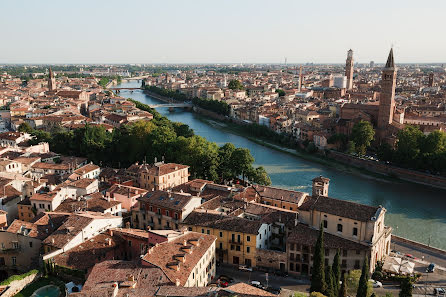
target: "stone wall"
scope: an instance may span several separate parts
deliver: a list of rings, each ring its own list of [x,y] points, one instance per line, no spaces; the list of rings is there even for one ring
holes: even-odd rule
[[[346,164],[365,169],[369,171],[377,173],[391,176],[396,177],[400,179],[408,181],[440,188],[446,189],[446,178],[440,176],[432,175],[417,171],[406,169],[385,164],[375,161],[369,160],[365,160],[346,154],[334,151],[330,151],[330,152],[327,156],[335,160]]]
[[[287,261],[286,257],[286,252],[275,251],[263,249],[256,249],[256,258],[257,268],[263,269],[269,271],[280,270],[280,263],[283,263],[286,267],[286,261]]]
[[[11,282],[7,287],[6,285],[6,290],[0,295],[3,297],[11,297],[15,295],[19,292],[25,287],[32,282],[40,277],[40,273],[35,273],[37,274],[30,275],[20,280],[18,280]]]

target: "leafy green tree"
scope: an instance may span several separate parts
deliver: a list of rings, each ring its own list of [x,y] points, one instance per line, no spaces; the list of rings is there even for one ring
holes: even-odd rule
[[[347,143],[347,147],[346,151],[348,154],[352,154],[356,152],[356,146],[354,141],[350,141]]]
[[[367,297],[368,295],[368,291],[369,285],[368,287],[369,275],[368,258],[367,255],[364,259],[362,269],[361,276],[359,280],[358,288],[357,292],[356,297]]]
[[[280,94],[279,95],[279,97],[282,97],[286,95],[285,91],[282,89],[276,89],[276,93]]]
[[[233,178],[235,174],[232,165],[232,155],[236,148],[232,143],[227,143],[225,144],[219,148],[218,153],[219,165],[218,170],[218,174],[220,177],[221,181],[224,181]]]
[[[324,237],[323,226],[321,222],[319,231],[319,235],[316,243],[314,248],[313,265],[312,276],[311,281],[310,292],[326,292],[327,286],[325,279],[325,260]]]
[[[336,252],[333,262],[332,267],[332,269],[334,277],[334,293],[335,291],[337,295],[338,294],[340,287],[341,276],[340,257],[340,253],[339,248]]]
[[[348,139],[347,135],[341,133],[337,133],[333,135],[326,141],[330,144],[335,144],[338,150],[343,151],[345,151],[347,147]]]
[[[310,297],[326,297],[325,295],[319,292],[311,292],[310,295]]]
[[[371,123],[370,122],[361,120],[361,121],[355,124],[352,130],[352,134],[351,136],[356,146],[356,152],[361,155],[365,154],[366,150],[370,145],[374,138],[375,132]]]
[[[241,82],[239,80],[233,79],[234,80],[230,80],[228,84],[228,88],[234,90],[243,90],[243,86]]]
[[[249,179],[254,183],[267,186],[271,185],[271,180],[268,174],[264,168],[263,166],[260,166],[256,168],[252,168],[254,169],[249,171],[253,173],[250,173],[249,175]]]
[[[420,155],[421,150],[420,145],[423,140],[424,136],[420,129],[415,126],[408,125],[403,129],[399,131],[398,136],[397,149],[396,147],[395,155],[396,161],[401,164],[407,166],[414,166],[416,162]]]
[[[390,161],[394,158],[393,157],[394,152],[392,148],[387,142],[380,144],[378,148],[377,153],[379,160],[384,161]]]
[[[245,176],[250,172],[254,159],[249,150],[245,148],[236,148],[232,154],[231,157],[231,167],[235,176],[236,177],[241,175],[243,180],[245,180]]]
[[[32,127],[27,123],[25,122],[21,124],[20,124],[18,128],[18,131],[21,132],[28,133],[32,133],[33,131]]]
[[[403,279],[401,283],[401,288],[399,293],[399,297],[412,297],[413,285],[410,277],[407,277]]]

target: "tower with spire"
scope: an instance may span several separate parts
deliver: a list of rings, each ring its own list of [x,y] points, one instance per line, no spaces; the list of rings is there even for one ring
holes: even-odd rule
[[[351,90],[353,86],[353,64],[354,66],[353,57],[353,53],[352,49],[350,49],[347,54],[346,65],[345,71],[345,75],[347,78],[347,90]]]
[[[49,91],[53,91],[56,90],[56,81],[52,70],[50,66],[49,71],[48,85]]]
[[[384,131],[388,128],[388,125],[392,124],[395,107],[395,94],[396,80],[397,70],[394,62],[393,47],[390,51],[386,64],[382,72],[381,91],[379,105],[378,119],[377,126],[379,130]]]

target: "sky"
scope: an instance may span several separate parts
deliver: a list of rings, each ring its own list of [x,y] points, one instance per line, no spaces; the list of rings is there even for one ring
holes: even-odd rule
[[[390,48],[394,46],[396,63],[446,63],[446,26],[444,22],[445,0],[260,0],[121,0],[78,0],[74,1],[48,0],[0,0],[0,63],[232,63],[283,63],[286,56],[288,63],[345,63],[347,49],[354,49],[354,61],[384,63]]]

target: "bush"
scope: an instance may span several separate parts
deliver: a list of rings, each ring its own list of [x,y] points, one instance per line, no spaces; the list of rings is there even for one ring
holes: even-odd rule
[[[24,279],[25,278],[28,276],[35,274],[37,274],[39,271],[35,269],[33,270],[31,270],[23,274],[17,275],[13,275],[8,278],[0,283],[0,285],[4,286],[5,285],[9,285],[11,282]]]
[[[326,296],[319,292],[312,292],[311,294],[310,292],[310,297],[326,297]]]

